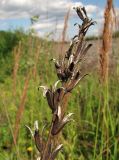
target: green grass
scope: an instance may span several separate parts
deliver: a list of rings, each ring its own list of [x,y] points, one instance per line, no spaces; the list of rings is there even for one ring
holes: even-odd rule
[[[108,88],[101,87],[99,81],[99,77],[98,72],[92,72],[90,76],[88,76],[80,82],[80,84],[70,97],[68,104],[68,112],[74,112],[74,122],[72,122],[64,128],[61,138],[61,143],[64,143],[64,148],[57,158],[59,160],[118,160],[119,154],[119,113],[118,115],[119,107],[119,78],[118,80],[119,73],[118,71],[119,67],[117,64],[115,70],[113,70],[113,75],[110,74]],[[48,127],[50,123],[51,117],[51,113],[49,108],[45,99],[42,95],[42,91],[38,89],[39,85],[46,85],[51,86],[57,79],[55,72],[54,65],[49,61],[53,57],[58,57],[53,52],[53,42],[40,41],[37,45],[41,45],[39,58],[37,68],[37,73],[36,80],[31,76],[25,106],[25,110],[21,120],[19,136],[17,146],[12,145],[12,134],[14,126],[16,113],[20,102],[20,98],[22,94],[26,73],[30,68],[32,68],[35,62],[34,60],[36,44],[36,38],[32,42],[32,47],[28,47],[30,45],[23,40],[23,52],[20,61],[20,66],[18,71],[17,78],[16,97],[13,96],[13,77],[12,75],[14,63],[13,58],[13,53],[11,52],[10,56],[5,58],[1,59],[0,78],[0,89],[1,93],[0,100],[0,138],[1,136],[0,145],[0,160],[32,160],[36,159],[37,151],[35,147],[34,143],[29,132],[25,127],[25,125],[29,125],[32,129],[34,124],[35,119],[39,121],[39,127],[41,131],[44,124],[48,123],[45,133],[47,136],[48,132]],[[28,154],[27,147],[32,147],[32,152]]]

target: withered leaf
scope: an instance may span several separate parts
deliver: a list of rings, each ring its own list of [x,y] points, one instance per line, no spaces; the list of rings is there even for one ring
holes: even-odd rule
[[[51,160],[54,160],[59,152],[63,147],[63,144],[61,144],[58,146],[57,147],[53,152],[51,156]]]

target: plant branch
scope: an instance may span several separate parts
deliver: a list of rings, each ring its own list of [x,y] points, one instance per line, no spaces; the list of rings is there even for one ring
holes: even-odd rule
[[[85,56],[92,45],[93,44],[88,44],[88,46],[85,42],[85,36],[90,26],[94,25],[95,22],[94,22],[88,18],[87,13],[84,7],[77,7],[73,9],[77,12],[78,17],[81,19],[82,23],[81,25],[76,23],[75,25],[78,25],[79,30],[77,35],[74,36],[71,41],[69,48],[66,52],[62,60],[50,59],[54,62],[57,76],[58,80],[54,85],[49,88],[46,86],[41,86],[39,87],[43,89],[43,94],[46,98],[50,109],[51,109],[52,113],[52,119],[49,133],[47,141],[45,141],[43,136],[39,133],[38,125],[35,125],[35,130],[34,137],[36,146],[41,155],[41,160],[54,160],[56,157],[58,153],[62,148],[62,144],[58,145],[59,146],[54,145],[53,141],[55,136],[59,135],[60,131],[64,128],[64,126],[72,120],[72,117],[73,113],[69,113],[68,115],[65,115],[67,105],[64,105],[64,101],[68,98],[68,94],[79,84],[80,80],[86,76],[86,75],[81,74],[80,70],[79,69],[79,64]],[[60,87],[58,87],[59,85],[58,84],[60,83]]]

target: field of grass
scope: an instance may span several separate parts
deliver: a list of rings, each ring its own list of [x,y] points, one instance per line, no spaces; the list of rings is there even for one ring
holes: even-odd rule
[[[45,99],[42,95],[42,90],[38,89],[40,85],[47,85],[49,86],[56,82],[57,78],[55,72],[54,65],[49,59],[58,57],[60,52],[60,44],[38,39],[29,35],[22,38],[21,41],[14,45],[13,48],[8,49],[8,54],[4,56],[0,52],[0,129],[0,160],[34,160],[39,156],[33,140],[29,132],[24,125],[30,126],[33,130],[35,120],[38,120],[40,131],[46,125],[45,135],[47,137],[51,116],[51,112]],[[90,42],[94,45],[89,51],[81,65],[81,72],[90,74],[86,77],[80,82],[80,84],[69,97],[68,104],[68,112],[74,112],[74,121],[73,121],[63,129],[59,140],[64,146],[63,150],[59,154],[57,159],[60,160],[118,160],[119,154],[119,78],[119,38],[113,40],[112,51],[110,54],[110,58],[109,77],[108,86],[101,86],[99,74],[99,60],[100,44],[101,40],[94,40]],[[14,144],[13,137],[17,130],[18,135],[16,144]],[[65,52],[69,44],[64,45],[64,50]],[[16,120],[19,116],[21,118],[16,121]],[[21,110],[17,110],[20,108],[21,106]]]

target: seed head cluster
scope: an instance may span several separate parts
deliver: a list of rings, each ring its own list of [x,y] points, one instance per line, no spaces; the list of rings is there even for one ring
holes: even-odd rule
[[[88,18],[87,13],[84,7],[76,7],[75,10],[82,23],[81,25],[77,23],[75,25],[79,26],[78,27],[78,34],[74,36],[71,40],[68,50],[65,53],[62,59],[62,60],[51,59],[52,62],[54,62],[55,67],[58,80],[54,85],[49,88],[46,86],[41,86],[39,87],[43,89],[43,94],[46,98],[47,102],[52,113],[52,120],[48,137],[46,141],[42,134],[39,133],[38,124],[37,120],[35,123],[35,130],[34,134],[28,126],[27,127],[31,132],[34,138],[35,142],[37,148],[40,153],[41,160],[54,160],[57,156],[58,152],[61,150],[63,145],[61,144],[57,146],[56,145],[54,146],[53,140],[54,136],[58,135],[59,132],[63,129],[66,124],[72,120],[72,117],[73,113],[69,113],[66,117],[64,112],[63,114],[63,102],[65,98],[66,95],[70,92],[78,85],[80,81],[85,75],[84,75],[80,72],[79,65],[82,60],[85,56],[87,52],[92,45],[93,44],[87,44],[85,41],[85,36],[90,26],[94,25],[95,22]],[[58,84],[60,83],[60,87],[58,87],[59,85]]]

